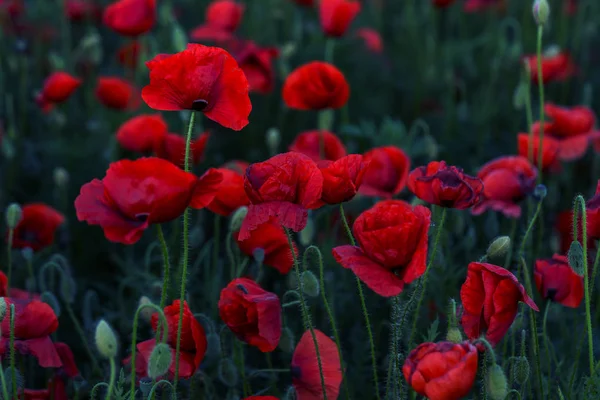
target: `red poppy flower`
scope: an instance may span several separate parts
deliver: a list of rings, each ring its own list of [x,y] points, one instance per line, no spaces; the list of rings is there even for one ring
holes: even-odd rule
[[[474,12],[478,12],[493,8],[497,9],[502,10],[506,8],[506,0],[466,0],[464,6],[464,11],[470,13]]]
[[[319,5],[320,19],[321,26],[326,35],[334,37],[340,37],[344,35],[349,26],[361,9],[361,5],[358,1],[348,0],[321,0]]]
[[[260,47],[251,41],[245,41],[243,42],[237,42],[235,51],[233,53],[240,67],[243,71],[249,83],[250,91],[265,94],[271,92],[273,88],[275,78],[275,74],[271,60],[279,56],[279,49],[272,47]]]
[[[197,209],[206,207],[213,199],[222,178],[218,171],[210,168],[200,179],[190,173],[185,172],[170,162],[158,158],[150,157],[133,161],[127,160],[118,161],[111,164],[103,180],[96,179],[82,186],[80,194],[74,202],[78,219],[92,225],[101,225],[108,240],[125,244],[132,244],[138,241],[146,228],[151,224],[168,222],[179,217],[188,206]]]
[[[560,162],[558,158],[560,147],[560,142],[550,136],[545,136],[543,141],[542,164],[542,170],[545,172],[553,170],[555,171],[560,168]],[[531,145],[532,149],[533,161],[534,165],[538,165],[538,160],[540,140],[538,136],[534,136],[532,141],[529,140],[529,134],[525,133],[520,133],[518,136],[518,154],[523,157],[528,158],[529,154],[529,148]]]
[[[12,247],[16,249],[30,248],[34,251],[38,251],[51,245],[54,241],[56,231],[60,225],[64,222],[65,218],[62,214],[53,208],[43,203],[32,203],[22,206],[22,218],[14,230]]]
[[[454,0],[432,0],[433,5],[438,8],[443,8],[447,7],[451,5],[456,1]]]
[[[58,354],[62,364],[61,370],[61,374],[68,378],[73,378],[80,375],[80,372],[75,362],[74,356],[72,351],[69,346],[65,343],[59,342],[55,342],[54,346]]]
[[[378,203],[370,209],[362,213],[355,221],[352,228],[358,247],[349,245],[334,247],[333,252],[336,261],[344,267],[352,270],[368,287],[381,296],[388,297],[396,296],[402,292],[404,285],[410,283],[425,273],[428,243],[428,233],[431,220],[431,212],[426,208],[419,205],[413,208],[409,204],[399,200],[386,200]],[[399,248],[398,243],[404,244]]]
[[[319,167],[323,176],[323,182],[322,201],[328,204],[339,204],[350,200],[355,197],[361,185],[368,165],[363,161],[363,156],[353,154],[341,158],[336,161],[331,161],[325,160],[318,163]]]
[[[117,52],[117,59],[120,64],[128,68],[133,69],[137,68],[139,58],[144,48],[139,41],[135,40],[120,47]]]
[[[283,86],[283,98],[287,106],[293,109],[304,110],[321,110],[329,108],[336,109],[343,107],[347,103],[350,93],[350,89],[345,77],[335,66],[325,62],[313,61],[298,68],[288,75]]]
[[[108,6],[104,11],[103,21],[106,26],[118,33],[125,36],[139,36],[151,30],[155,23],[156,19],[156,0],[120,0]]]
[[[221,319],[240,340],[258,348],[261,352],[271,352],[277,347],[281,334],[281,306],[278,297],[273,293],[264,290],[252,280],[245,278],[239,278],[230,282],[221,292],[218,306]]]
[[[328,131],[320,130],[315,130],[313,131],[309,131],[299,134],[289,148],[290,151],[301,153],[309,157],[314,161],[326,160],[335,161],[347,155],[345,147],[341,140],[334,134]],[[320,155],[322,151],[323,156]]]
[[[120,110],[134,110],[138,108],[140,104],[139,92],[130,82],[118,77],[99,77],[95,92],[98,99],[105,107]]]
[[[443,207],[461,209],[466,209],[473,206],[480,201],[483,190],[483,182],[478,178],[467,175],[463,173],[462,169],[452,166],[447,166],[445,161],[438,162],[434,161],[425,166],[414,169],[409,175],[408,182],[409,189],[419,198],[423,201]]]
[[[185,161],[185,138],[180,135],[172,133],[167,133],[156,141],[154,144],[154,151],[157,157],[167,160],[183,168]],[[201,134],[190,144],[190,148],[192,164],[197,164],[202,161],[207,143],[210,136],[211,135],[207,132]]]
[[[249,237],[243,241],[239,240],[238,233],[233,233],[241,252],[249,256],[253,256],[255,251],[259,249],[263,251],[264,255],[263,264],[270,266],[278,270],[282,274],[287,274],[293,268],[293,259],[286,234],[281,225],[274,219],[266,223],[262,224],[255,230],[251,232]],[[298,253],[295,243],[294,245],[295,252]]]
[[[575,273],[568,263],[568,258],[565,256],[554,254],[552,258],[536,260],[534,274],[535,282],[537,289],[544,298],[561,304],[567,307],[576,308],[580,305],[584,295],[584,284],[583,277]]]
[[[315,345],[310,331],[306,331],[302,336],[295,349],[291,363],[292,383],[296,391],[297,400],[319,400],[324,398],[322,388],[319,365],[316,353]],[[339,394],[340,387],[342,380],[342,373],[338,350],[336,343],[320,331],[316,329],[314,331],[321,361],[321,367],[325,384],[326,395],[328,399],[337,399]]]
[[[364,161],[369,164],[364,177],[363,182],[359,192],[366,196],[389,198],[401,192],[406,185],[410,168],[410,160],[406,154],[401,149],[394,146],[386,146],[373,149],[364,154]]]
[[[216,0],[207,6],[205,17],[205,20],[208,25],[221,28],[230,32],[234,32],[238,27],[241,22],[245,7],[244,5],[232,0]]]
[[[240,207],[249,205],[250,201],[247,196],[244,187],[244,177],[243,173],[225,167],[217,169],[222,174],[223,178],[222,182],[212,202],[207,207],[210,211],[219,215],[227,217],[229,216]]]
[[[486,263],[473,262],[468,265],[467,279],[461,288],[460,295],[463,307],[463,312],[461,323],[465,333],[470,339],[476,339],[485,332],[485,338],[494,346],[503,338],[513,322],[518,310],[518,303],[523,302],[536,311],[540,311],[534,302],[527,294],[525,290],[514,275],[502,267]]]
[[[201,111],[210,119],[228,128],[235,130],[240,130],[248,124],[248,117],[252,108],[248,94],[249,87],[246,77],[233,57],[223,49],[195,44],[188,44],[187,49],[173,55],[161,55],[157,56],[146,64],[150,71],[150,84],[143,88],[142,97],[149,107],[154,109],[171,111],[187,109]]]
[[[476,347],[467,342],[457,344],[445,341],[436,343],[423,343],[411,351],[403,366],[403,373],[406,380],[415,392],[432,400],[458,400],[468,395],[474,383],[478,367],[478,352]]]
[[[88,18],[98,19],[101,15],[102,11],[100,7],[93,1],[87,0],[67,0],[66,5],[66,12],[69,19],[74,22],[79,22],[83,21]]]
[[[160,114],[142,114],[129,119],[120,126],[117,132],[116,136],[120,146],[127,150],[137,152],[143,153],[152,151],[158,142],[162,140],[167,133],[168,128],[166,122]]]
[[[308,216],[307,209],[319,208],[323,185],[323,176],[315,163],[308,157],[294,151],[277,155],[264,162],[251,164],[246,171],[244,179],[244,186],[251,203],[248,209],[248,213],[243,222],[238,239],[243,240],[250,238],[250,232],[267,222],[273,217],[277,218],[278,223],[296,232],[301,231],[306,225]]]
[[[479,215],[489,209],[502,212],[508,217],[517,218],[521,215],[521,208],[517,203],[525,198],[534,189],[537,176],[537,169],[531,164],[527,158],[520,156],[508,156],[504,157],[500,157],[489,162],[481,168],[477,176],[484,182],[483,200],[472,208],[473,215]]]
[[[356,31],[356,36],[362,39],[369,50],[375,53],[383,53],[383,43],[382,39],[380,35],[376,30],[369,28],[361,28]]]
[[[36,95],[36,102],[44,111],[48,111],[52,108],[54,104],[61,103],[67,100],[71,95],[81,84],[81,80],[65,72],[53,72],[45,81],[42,91]]]
[[[7,309],[6,315],[1,324],[0,353],[3,356],[10,351],[9,341],[10,335],[10,305],[15,304],[15,324],[14,328],[15,344],[15,348],[20,354],[31,355],[37,359],[40,366],[44,368],[57,368],[62,366],[61,360],[51,340],[50,336],[58,327],[58,319],[51,307],[47,304],[38,300],[22,301],[5,298]]]
[[[571,209],[558,213],[556,220],[555,229],[559,235],[559,243],[560,253],[565,254],[568,252],[573,240],[573,213]],[[588,249],[595,249],[595,239],[596,235],[600,234],[594,227],[600,225],[600,215],[597,214],[600,206],[597,199],[595,197],[587,201],[586,205],[587,219],[587,228],[588,240],[587,238]],[[578,239],[580,243],[583,243],[583,230],[580,218],[578,229]]]
[[[555,81],[563,81],[571,77],[575,74],[576,67],[572,59],[569,54],[560,52],[552,55],[542,55],[542,79],[544,84]],[[525,62],[529,69],[532,83],[538,84],[537,55],[531,55],[524,58]]]

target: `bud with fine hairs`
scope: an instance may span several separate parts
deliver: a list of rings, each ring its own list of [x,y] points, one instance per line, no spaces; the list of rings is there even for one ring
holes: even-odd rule
[[[156,311],[148,307],[146,307],[140,311],[140,315],[145,322],[150,322],[152,315]],[[138,306],[142,306],[146,305],[153,304],[149,297],[145,296],[141,296],[139,300]]]
[[[319,282],[316,277],[312,272],[307,270],[303,272],[301,276],[303,293],[310,297],[317,297],[320,292],[320,286]]]
[[[279,150],[279,146],[281,142],[281,135],[279,129],[275,128],[271,128],[267,130],[266,137],[266,143],[268,148],[271,155],[275,155],[278,154]]]
[[[240,230],[243,222],[248,212],[248,208],[245,206],[243,206],[238,208],[238,209],[234,211],[230,218],[229,224],[229,228],[230,232],[235,232]]]
[[[172,362],[172,354],[171,349],[168,344],[162,343],[158,343],[154,348],[149,358],[148,367],[147,371],[150,378],[155,379],[166,374],[168,372]]]
[[[18,225],[22,218],[22,210],[19,204],[15,203],[11,203],[7,208],[5,212],[6,224],[9,229],[15,229],[17,225]]]
[[[500,236],[495,239],[489,246],[486,253],[487,257],[491,259],[496,258],[504,257],[509,250],[511,245],[511,240],[509,236]]]
[[[98,322],[95,332],[95,344],[98,351],[101,356],[107,359],[111,359],[117,356],[117,339],[115,334],[113,330],[107,322],[103,319]]]
[[[547,23],[550,13],[550,7],[547,0],[535,0],[533,6],[532,12],[535,20],[538,25],[544,25]]]
[[[508,393],[508,385],[506,376],[502,369],[498,364],[494,364],[487,373],[486,380],[486,390],[488,395],[491,400],[504,400]]]

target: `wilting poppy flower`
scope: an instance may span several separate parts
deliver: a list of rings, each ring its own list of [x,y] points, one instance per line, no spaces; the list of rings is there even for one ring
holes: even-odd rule
[[[81,84],[81,80],[65,72],[53,72],[45,81],[42,91],[36,95],[36,102],[43,110],[48,111],[51,109],[54,104],[61,103],[67,100],[71,95]]]
[[[559,168],[560,164],[558,158],[560,147],[560,142],[549,136],[545,136],[543,140],[542,161],[542,170],[544,171],[555,170]],[[532,149],[533,161],[534,165],[538,165],[540,140],[538,136],[534,136],[531,142],[529,138],[529,134],[525,133],[520,133],[518,136],[518,154],[523,157],[528,158],[529,156],[529,148],[531,145]]]
[[[120,0],[108,6],[104,11],[103,21],[106,26],[118,33],[125,36],[139,36],[151,30],[155,23],[156,19],[156,0]]]
[[[356,31],[356,36],[362,39],[369,50],[375,53],[383,53],[383,44],[382,39],[380,35],[376,30],[369,28],[361,28]]]
[[[157,157],[168,160],[174,164],[183,167],[185,162],[185,138],[180,135],[172,133],[167,133],[167,134],[158,139],[154,144],[154,151]],[[192,164],[197,164],[202,160],[207,143],[210,136],[209,132],[206,132],[199,135],[190,145],[191,158]]]
[[[271,92],[273,88],[275,78],[275,74],[271,60],[279,56],[279,49],[272,47],[260,47],[251,41],[244,41],[236,44],[233,54],[239,65],[243,71],[249,83],[250,91],[265,94]]]
[[[357,194],[358,190],[362,184],[363,178],[367,168],[367,164],[363,161],[363,156],[353,154],[341,158],[336,161],[331,161],[325,160],[318,163],[319,167],[323,176],[323,184],[322,201],[328,204],[339,204],[350,200]]]
[[[40,366],[44,368],[57,368],[63,366],[57,350],[51,340],[50,336],[58,327],[58,319],[51,307],[47,304],[38,300],[23,301],[5,298],[7,307],[6,315],[1,324],[0,355],[5,356],[10,350],[10,305],[15,304],[14,332],[15,340],[15,348],[20,354],[31,355],[37,359]]]
[[[372,149],[364,154],[364,161],[369,164],[364,177],[362,185],[359,192],[366,196],[389,198],[401,192],[406,185],[410,167],[410,160],[406,154],[400,149],[394,146],[385,146]]]
[[[335,66],[325,62],[313,61],[298,68],[288,75],[284,84],[283,91],[283,98],[287,106],[293,109],[304,110],[321,110],[329,108],[336,109],[343,107],[347,103],[350,93],[350,89],[345,77]]]
[[[478,367],[478,352],[475,346],[467,342],[457,344],[447,341],[435,343],[423,343],[411,351],[405,362],[402,370],[406,380],[415,392],[432,400],[457,400],[466,397],[473,387]]]
[[[417,197],[426,202],[443,207],[461,209],[466,209],[474,205],[479,202],[483,189],[483,182],[478,178],[467,175],[463,173],[462,169],[452,166],[447,166],[444,161],[439,162],[435,161],[425,166],[417,168],[410,173],[408,179],[408,187]]]
[[[348,27],[359,12],[361,8],[361,4],[355,0],[320,0],[319,10],[321,26],[326,35],[334,37],[340,37],[344,35]]]
[[[116,56],[119,63],[124,66],[133,69],[137,68],[139,58],[142,52],[143,48],[142,44],[139,41],[135,40],[120,47],[117,52]]]
[[[187,302],[184,302],[183,315],[181,331],[179,372],[180,378],[190,378],[198,368],[202,361],[206,352],[207,346],[207,341],[205,332],[202,326],[196,319],[188,306]],[[168,333],[167,344],[171,347],[172,359],[175,359],[179,318],[180,300],[175,300],[171,305],[167,306],[163,310],[167,321],[168,329]],[[135,371],[139,378],[147,376],[147,367],[150,356],[155,346],[156,342],[154,338],[143,342],[138,343],[136,347],[139,352],[136,357]],[[159,320],[158,314],[154,313],[151,318],[152,329],[156,332]],[[170,375],[173,376],[175,372],[175,362],[172,362],[169,368]],[[126,364],[130,362],[129,358],[123,361]]]
[[[219,313],[222,320],[239,339],[257,348],[263,352],[271,352],[277,347],[281,334],[281,307],[279,299],[275,294],[264,290],[255,282],[246,278],[239,278],[232,281],[222,290],[218,304]]]
[[[197,209],[206,207],[213,199],[222,178],[218,171],[210,169],[200,178],[190,173],[185,172],[170,162],[158,158],[150,157],[133,161],[123,160],[111,163],[103,180],[96,179],[82,186],[80,194],[75,201],[75,207],[78,219],[92,225],[101,225],[108,240],[125,244],[132,244],[138,241],[146,228],[151,224],[168,222],[179,217],[188,206]]]
[[[451,5],[456,1],[454,0],[432,0],[432,4],[436,7],[439,8],[443,8],[447,7]]]
[[[500,157],[489,162],[481,168],[477,176],[484,182],[483,200],[472,208],[473,215],[479,215],[489,209],[496,211],[500,211],[508,217],[517,218],[521,215],[521,207],[517,203],[524,199],[534,189],[537,176],[537,170],[529,161],[526,157],[518,156],[508,156],[504,157]]]
[[[334,134],[328,131],[320,130],[314,130],[301,133],[295,138],[294,142],[290,145],[289,150],[303,154],[309,157],[314,161],[326,160],[335,161],[347,155],[345,147],[339,138]]]
[[[292,383],[296,391],[297,400],[316,400],[324,398],[320,375],[319,362],[317,358],[315,345],[310,331],[306,331],[302,336],[295,349],[291,363]],[[342,373],[338,350],[336,343],[320,331],[316,329],[314,331],[321,361],[321,367],[325,384],[326,395],[328,399],[337,399],[342,379]]]
[[[169,111],[173,111],[186,109],[190,110],[201,111],[210,119],[228,128],[235,130],[240,130],[248,124],[248,117],[252,108],[248,94],[249,87],[246,77],[233,57],[223,49],[195,44],[188,44],[187,49],[173,55],[159,55],[146,64],[150,71],[150,84],[143,88],[142,97],[150,108]]]
[[[14,229],[12,247],[17,249],[30,248],[34,251],[38,251],[49,246],[54,242],[55,234],[59,226],[64,222],[65,218],[62,214],[53,208],[43,203],[32,203],[22,206],[22,219]]]
[[[166,136],[168,128],[166,123],[160,114],[144,114],[133,117],[122,124],[118,130],[116,136],[120,146],[127,150],[137,152],[143,153],[152,151],[156,145],[156,143]]]
[[[238,239],[244,241],[249,238],[251,232],[274,217],[276,218],[278,223],[296,232],[300,231],[306,226],[308,215],[307,209],[319,208],[323,184],[323,176],[315,163],[309,157],[293,151],[275,156],[266,161],[250,165],[246,171],[244,182],[245,190],[252,204],[248,208],[248,213],[243,222]]]
[[[461,322],[464,331],[468,338],[475,339],[485,333],[485,337],[490,344],[494,346],[503,338],[513,322],[518,310],[518,303],[523,302],[536,311],[540,311],[534,302],[527,294],[525,290],[514,275],[502,267],[486,263],[473,262],[468,265],[467,278],[461,288],[460,295],[463,307]]]
[[[344,267],[352,270],[356,276],[372,290],[381,296],[390,297],[400,294],[406,284],[410,283],[425,273],[428,243],[428,235],[431,219],[431,212],[425,207],[418,205],[413,208],[408,203],[398,200],[386,200],[378,203],[370,209],[362,213],[354,222],[352,230],[356,239],[358,246],[347,245],[335,247],[333,253],[336,261]],[[397,245],[402,242],[402,246]]]
[[[99,77],[95,92],[98,99],[105,107],[120,110],[133,110],[138,108],[140,104],[139,93],[137,89],[130,83],[126,80],[118,77]]]
[[[465,12],[477,12],[492,8],[503,9],[506,5],[506,0],[466,0],[463,7]]]
[[[66,12],[69,19],[74,22],[79,22],[84,20],[87,18],[92,18],[96,19],[99,18],[102,12],[100,7],[92,0],[67,0],[66,5]]]
[[[239,172],[226,167],[222,167],[217,170],[222,174],[223,179],[213,200],[207,207],[212,212],[222,216],[229,216],[240,207],[249,205],[250,201],[247,196],[244,187],[244,177],[243,172]]]
[[[238,233],[233,233],[240,251],[248,256],[253,256],[257,250],[262,250],[264,257],[263,264],[270,266],[276,269],[282,274],[286,274],[293,268],[293,257],[291,252],[286,234],[281,225],[274,218],[270,221],[260,225],[257,229],[252,231],[247,239],[240,241],[238,237]],[[297,250],[295,243],[293,244],[296,254]]]
[[[560,52],[552,55],[542,55],[542,79],[544,84],[555,81],[563,81],[573,76],[575,72],[575,65],[569,54]],[[538,84],[537,55],[531,55],[524,58],[526,64],[529,69],[532,82]]]
[[[583,277],[575,273],[568,263],[568,257],[556,254],[550,259],[540,259],[535,262],[534,276],[537,289],[544,298],[561,304],[567,307],[576,308],[580,305],[584,295],[584,284]]]

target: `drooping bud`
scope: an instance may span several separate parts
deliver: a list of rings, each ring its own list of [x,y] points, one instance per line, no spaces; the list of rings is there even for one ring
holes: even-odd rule
[[[22,210],[20,206],[15,203],[11,203],[7,208],[5,212],[6,224],[9,229],[15,229],[17,225],[18,225],[22,218]]]
[[[61,188],[65,188],[68,185],[70,176],[69,175],[68,171],[64,168],[60,167],[58,167],[54,169],[53,174],[54,183],[57,187]]]
[[[268,148],[271,155],[276,155],[279,151],[279,146],[281,142],[281,135],[279,129],[274,127],[267,130],[266,135],[266,143]]]
[[[99,352],[103,357],[108,359],[116,357],[117,353],[117,341],[116,336],[114,332],[108,323],[103,319],[98,322],[95,332],[95,344]]]
[[[506,376],[501,368],[498,364],[494,364],[487,373],[486,380],[487,382],[486,387],[488,395],[491,400],[504,400],[508,393],[508,385]]]
[[[285,327],[284,327],[281,334],[280,340],[278,345],[281,350],[286,353],[290,354],[294,351],[295,347],[295,341],[293,333],[289,328]]]
[[[453,343],[460,343],[464,340],[461,331],[457,327],[453,327],[448,329],[446,337],[446,340]]]
[[[148,323],[151,319],[152,315],[155,311],[149,307],[146,307],[140,311],[140,316]],[[141,296],[139,300],[138,307],[150,304],[154,304],[153,303],[147,296]]]
[[[248,212],[248,208],[245,206],[243,206],[239,208],[231,215],[229,223],[229,229],[232,233],[233,232],[239,231],[242,225],[243,221],[246,216]]]
[[[3,320],[6,315],[7,309],[7,305],[6,301],[4,297],[0,297],[0,322],[3,321]]]
[[[171,349],[168,344],[162,343],[158,343],[154,348],[150,356],[148,364],[148,376],[153,379],[155,379],[166,374],[169,370],[169,368],[172,362],[172,354]]]
[[[225,358],[220,361],[218,368],[218,376],[222,383],[229,387],[235,387],[238,382],[238,371],[236,366],[232,360],[228,358]]]
[[[521,82],[516,88],[514,93],[513,96],[513,105],[516,110],[523,110],[527,103],[527,89],[528,91],[527,85],[523,82]]]
[[[567,254],[569,264],[575,273],[581,276],[583,276],[585,272],[584,269],[584,259],[583,248],[579,241],[573,241],[570,246],[569,250]]]
[[[544,25],[547,23],[550,13],[550,7],[547,0],[535,0],[533,6],[532,12],[535,20],[538,25]]]
[[[530,374],[530,367],[527,357],[520,356],[515,358],[512,367],[512,374],[516,382],[520,385],[524,385],[528,381]]]
[[[53,310],[57,317],[60,317],[61,313],[61,309],[60,304],[58,300],[54,294],[48,291],[42,293],[40,297],[42,301],[50,306]]]
[[[299,240],[302,245],[306,247],[310,245],[313,239],[315,232],[315,226],[314,222],[312,218],[308,218],[307,223],[305,227],[299,234]]]
[[[536,200],[541,201],[546,197],[547,193],[547,189],[545,185],[541,184],[540,184],[536,186],[534,190],[533,195]]]
[[[495,239],[489,246],[486,253],[487,257],[491,259],[504,257],[509,250],[511,245],[511,240],[509,236],[500,236]]]
[[[310,297],[317,297],[320,292],[320,287],[319,282],[316,277],[312,272],[307,270],[302,273],[301,277],[303,285],[303,293]]]

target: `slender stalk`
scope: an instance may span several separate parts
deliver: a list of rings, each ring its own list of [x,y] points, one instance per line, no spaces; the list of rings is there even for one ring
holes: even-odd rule
[[[31,257],[26,257],[26,262],[29,278],[31,282],[31,286],[32,287],[28,288],[29,292],[29,297],[31,298],[35,292],[36,290],[36,281],[35,276],[33,272],[33,256],[29,256]]]
[[[544,313],[543,320],[542,331],[544,343],[545,352],[546,356],[546,362],[548,369],[548,376],[551,376],[552,368],[552,361],[550,353],[548,340],[547,329],[546,330],[547,324],[547,319],[550,308],[552,301],[547,301]]]
[[[533,141],[534,143],[533,124],[533,117],[531,95],[531,72],[529,68],[525,68],[527,74],[526,81],[525,104],[527,124],[527,131],[529,135],[528,158],[533,165],[534,163],[534,148]]]
[[[369,314],[367,308],[362,286],[360,279],[356,275],[356,282],[362,310],[369,339],[373,374],[373,378],[375,386],[375,394],[377,399],[380,400],[378,375],[374,341]],[[340,214],[343,225],[347,235],[353,247],[356,246],[356,242],[353,236],[346,217],[342,203],[340,203]]]
[[[11,391],[12,398],[16,400],[18,397],[18,391],[16,375],[16,369],[15,362],[16,364],[15,345],[14,343],[15,339],[15,332],[14,334],[15,326],[15,305],[10,303],[10,334],[9,338],[10,356],[10,361],[12,386],[12,393]],[[5,371],[1,371],[3,375]]]
[[[234,350],[237,355],[237,361],[238,367],[242,381],[242,387],[244,398],[250,396],[251,392],[250,385],[245,372],[245,359],[243,346],[240,340],[235,340],[234,346]]]
[[[386,399],[395,398],[398,396],[397,389],[397,385],[394,381],[394,378],[397,371],[398,345],[398,330],[399,318],[400,296],[394,296],[392,299],[391,326],[390,351],[389,355],[388,370],[386,382]],[[394,385],[393,389],[391,385]]]
[[[526,231],[521,242],[521,244],[519,250],[519,255],[522,256],[524,252],[524,251],[528,238],[532,231],[536,221],[540,213],[542,205],[542,201],[539,201],[536,210],[529,223]]]
[[[14,236],[14,229],[9,229],[8,233],[7,248],[7,266],[8,270],[7,279],[7,293],[11,286],[12,270],[12,247]]]
[[[110,378],[108,386],[108,390],[106,395],[105,400],[110,400],[112,395],[114,385],[116,376],[116,370],[115,359],[110,357],[109,361],[110,369]]]
[[[71,306],[68,302],[65,302],[65,307],[69,316],[72,321],[76,331],[80,337],[85,349],[87,354],[90,359],[94,371],[100,371],[99,365],[96,358],[90,348],[88,342],[86,335],[75,315]]]
[[[62,13],[61,30],[63,50],[63,60],[66,66],[68,71],[70,71],[71,63],[71,29],[70,22],[68,18],[67,5],[67,0],[62,0],[61,3]]]
[[[218,269],[219,246],[220,240],[219,241],[220,235],[220,217],[218,214],[214,214],[214,227],[213,231],[212,262],[212,266],[214,273],[217,273]]]
[[[187,271],[189,255],[189,206],[184,212],[182,219],[183,221],[183,252],[181,260],[181,277],[179,314],[176,344],[175,363],[174,386],[174,392],[176,397],[179,377],[179,368],[181,337],[182,325],[187,277]],[[190,152],[192,133],[195,121],[195,112],[192,110],[190,117],[186,138],[184,170],[188,173],[190,170]]]
[[[168,297],[170,274],[170,260],[168,247],[166,242],[164,236],[162,228],[160,224],[156,224],[157,230],[157,234],[161,247],[163,259],[163,284],[161,292],[160,308],[162,309],[165,307]]]
[[[334,58],[334,52],[336,43],[336,39],[331,37],[326,39],[324,57],[324,61],[328,63],[333,64]]]
[[[543,80],[542,59],[543,25],[539,24],[537,32],[537,71],[539,94],[540,121],[539,136],[538,158],[537,162],[538,166],[538,183],[541,183],[543,179],[543,173],[542,169],[543,161],[543,150],[544,128],[545,119],[544,108],[544,85]]]

